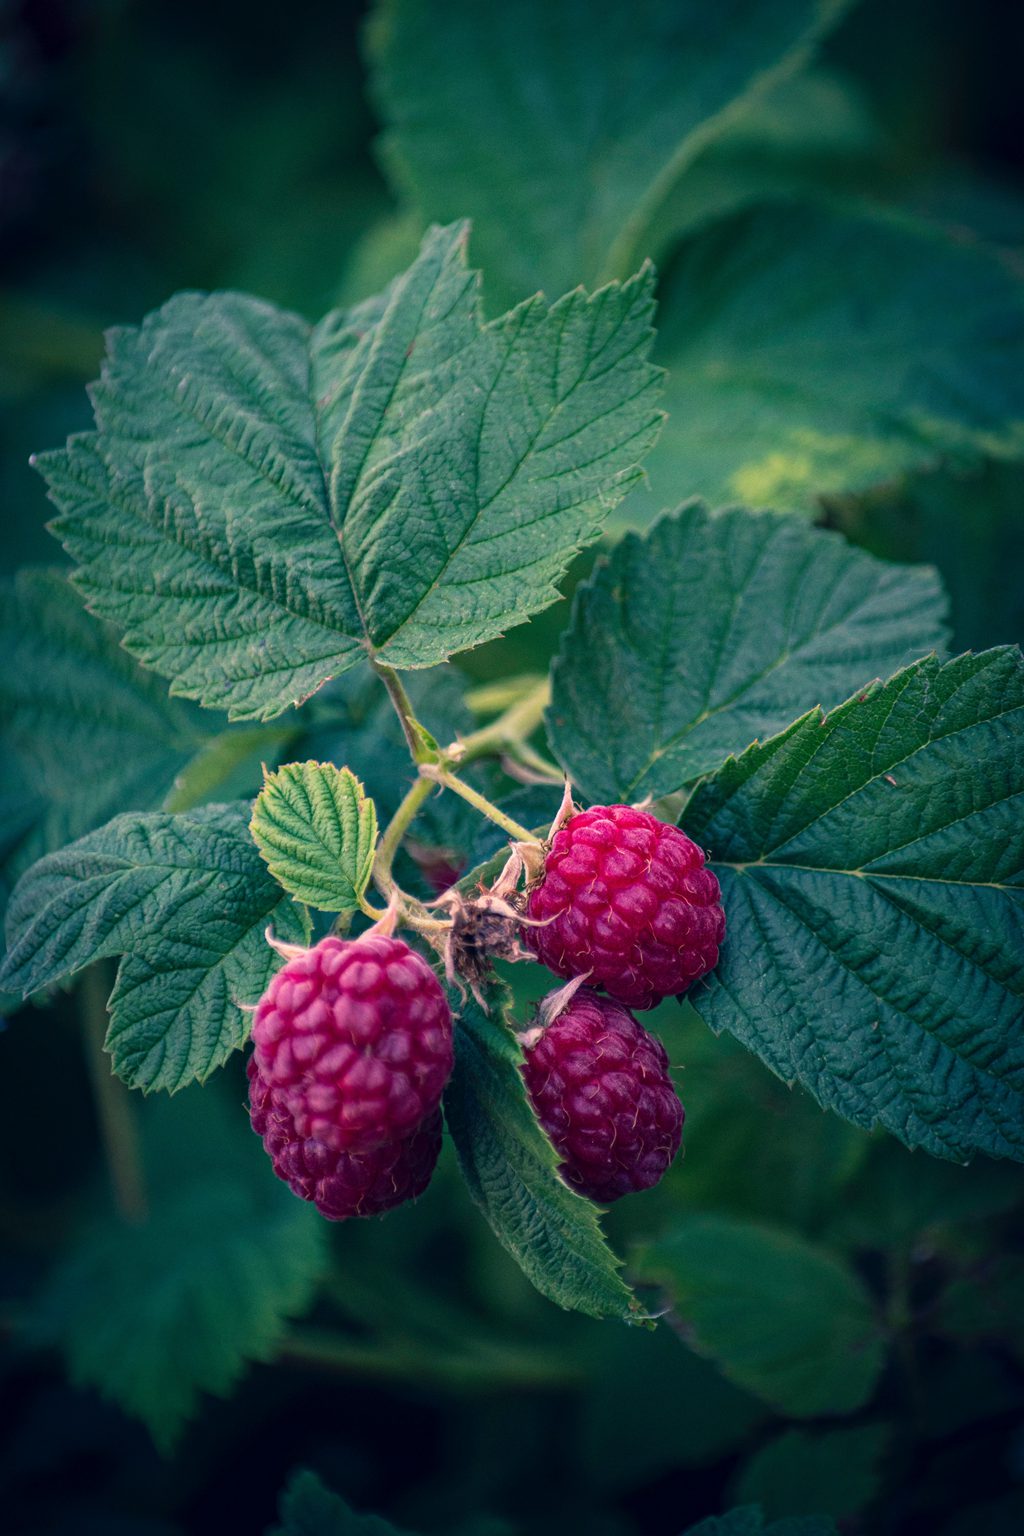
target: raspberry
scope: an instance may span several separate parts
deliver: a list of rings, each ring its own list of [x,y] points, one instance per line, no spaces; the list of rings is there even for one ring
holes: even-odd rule
[[[522,1072],[537,1117],[563,1160],[560,1171],[569,1185],[592,1200],[608,1202],[658,1183],[680,1148],[684,1111],[668,1072],[668,1059],[662,1043],[647,1032],[623,1006],[583,987],[552,1022],[526,1034]]]
[[[290,1113],[278,1103],[277,1096],[251,1056],[247,1066],[250,1086],[250,1111],[253,1128],[261,1136],[276,1173],[298,1197],[314,1203],[325,1218],[336,1221],[382,1213],[420,1195],[428,1185],[441,1148],[442,1122],[440,1110],[436,1110],[409,1135],[362,1154],[333,1150],[317,1139],[300,1137]]]
[[[716,965],[725,927],[718,880],[704,865],[705,853],[678,828],[626,805],[598,806],[574,815],[556,832],[546,856],[542,879],[528,894],[527,915],[545,925],[525,929],[524,942],[548,968],[563,977],[584,976],[630,1007],[647,1010],[669,995],[681,993]]]
[[[275,1105],[288,1114],[298,1139],[319,1141],[329,1151],[363,1154],[407,1137],[436,1110],[453,1065],[452,1019],[445,993],[427,962],[400,940],[377,932],[349,941],[329,936],[291,960],[275,975],[256,1010],[252,1029],[257,1067],[274,1093]]]

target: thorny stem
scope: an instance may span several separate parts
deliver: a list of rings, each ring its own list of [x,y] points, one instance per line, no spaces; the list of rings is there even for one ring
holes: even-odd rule
[[[80,984],[79,1001],[87,1048],[87,1055],[100,1131],[115,1201],[121,1216],[132,1224],[141,1224],[147,1217],[147,1204],[136,1124],[127,1089],[113,1073],[103,1048],[107,1025],[108,978],[105,965],[93,964],[83,973]]]
[[[423,765],[420,770],[422,781],[438,783],[451,790],[472,805],[489,819],[519,841],[536,843],[537,839],[531,830],[509,817],[483,796],[445,769],[431,765]]]

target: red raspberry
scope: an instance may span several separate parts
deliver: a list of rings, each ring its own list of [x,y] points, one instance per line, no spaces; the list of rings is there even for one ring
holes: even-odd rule
[[[255,1011],[252,1032],[258,1069],[274,1092],[275,1104],[290,1115],[298,1138],[316,1140],[329,1150],[363,1154],[408,1136],[436,1110],[453,1065],[452,1019],[445,993],[427,962],[400,940],[377,932],[349,941],[330,936],[288,961],[274,977]]]
[[[546,856],[542,880],[528,894],[527,915],[545,925],[525,928],[525,943],[550,970],[563,977],[584,976],[622,1002],[639,1010],[653,1007],[666,996],[681,993],[716,965],[725,927],[719,883],[705,864],[704,852],[678,828],[626,805],[598,806],[574,815],[556,832]]]
[[[314,1203],[325,1218],[338,1221],[357,1216],[369,1216],[382,1213],[422,1194],[430,1181],[442,1144],[442,1117],[438,1109],[408,1136],[361,1154],[333,1150],[317,1139],[298,1136],[294,1122],[251,1058],[247,1065],[250,1087],[250,1111],[253,1128],[261,1136],[276,1173],[298,1197]]]
[[[525,1036],[523,1074],[537,1117],[563,1160],[560,1171],[572,1188],[595,1201],[608,1202],[656,1184],[675,1157],[680,1145],[685,1112],[669,1075],[667,1055],[661,1042],[647,1032],[625,1008],[584,987],[552,1022]]]

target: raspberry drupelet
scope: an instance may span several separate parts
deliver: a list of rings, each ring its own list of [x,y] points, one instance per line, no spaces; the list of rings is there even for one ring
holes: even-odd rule
[[[658,1183],[679,1150],[685,1113],[668,1072],[665,1048],[623,1006],[584,987],[552,1021],[525,1034],[523,1075],[537,1118],[563,1160],[560,1170],[567,1183],[585,1197],[606,1203]]]
[[[276,1094],[261,1074],[252,1056],[248,1063],[250,1112],[253,1128],[261,1137],[276,1174],[298,1197],[314,1203],[324,1218],[335,1221],[381,1214],[420,1195],[426,1189],[437,1161],[442,1141],[442,1116],[437,1109],[409,1135],[360,1154],[335,1150],[314,1138],[300,1136],[288,1111],[276,1102]]]
[[[349,942],[332,936],[292,956],[271,981],[255,1012],[252,1030],[255,1064],[273,1095],[275,1107],[288,1116],[299,1141],[314,1140],[328,1151],[362,1155],[407,1138],[436,1111],[453,1066],[452,1017],[444,991],[428,963],[400,939],[372,932]]]
[[[555,834],[546,855],[542,877],[529,892],[525,914],[540,925],[525,927],[524,941],[541,962],[558,975],[567,978],[581,976],[631,1008],[649,1009],[667,996],[680,994],[715,966],[726,927],[718,880],[705,866],[705,853],[678,828],[627,805],[596,806],[573,815]]]

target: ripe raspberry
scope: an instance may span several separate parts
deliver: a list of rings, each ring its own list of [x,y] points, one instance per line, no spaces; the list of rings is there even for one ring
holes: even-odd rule
[[[333,1150],[317,1139],[299,1137],[292,1118],[260,1072],[253,1056],[247,1065],[250,1087],[250,1111],[253,1128],[260,1135],[278,1176],[301,1198],[314,1203],[325,1218],[338,1221],[352,1217],[380,1214],[420,1195],[426,1189],[437,1161],[442,1141],[442,1117],[438,1109],[408,1136],[362,1154]]]
[[[257,1067],[274,1092],[275,1104],[290,1115],[299,1139],[313,1139],[331,1151],[363,1154],[408,1136],[436,1110],[453,1065],[452,1019],[445,993],[427,962],[400,940],[377,932],[347,942],[330,936],[286,963],[272,980],[256,1010],[252,1029]]]
[[[668,1059],[662,1043],[647,1032],[624,1007],[583,987],[552,1022],[525,1036],[523,1074],[537,1117],[563,1160],[560,1171],[572,1188],[595,1201],[608,1202],[658,1183],[680,1148],[684,1111],[668,1072]]]
[[[648,1009],[668,995],[681,993],[716,965],[725,927],[718,880],[704,865],[704,852],[678,828],[626,805],[598,806],[574,815],[556,832],[546,856],[543,878],[528,894],[527,915],[545,925],[525,928],[524,941],[547,967],[562,977],[588,976],[588,980],[632,1008]]]

